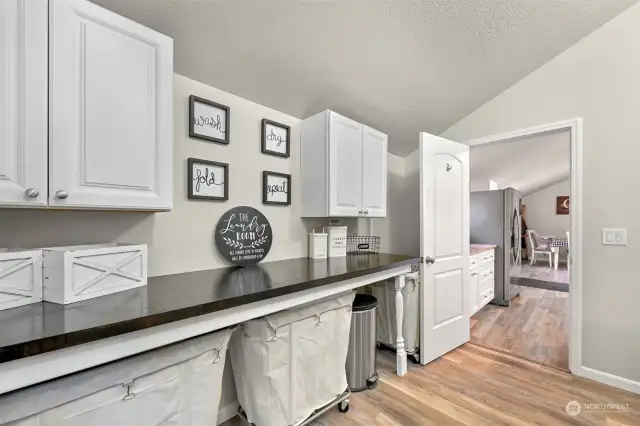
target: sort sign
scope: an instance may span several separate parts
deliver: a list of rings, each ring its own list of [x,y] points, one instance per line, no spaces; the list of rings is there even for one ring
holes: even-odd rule
[[[271,227],[267,219],[261,212],[254,208],[246,206],[240,206],[231,209],[224,213],[218,222],[215,231],[215,242],[218,250],[223,257],[233,264],[241,266],[247,266],[255,264],[264,259],[269,252],[272,244],[272,232]]]

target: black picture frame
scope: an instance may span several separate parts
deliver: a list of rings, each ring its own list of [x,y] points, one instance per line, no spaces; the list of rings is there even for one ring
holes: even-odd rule
[[[189,137],[216,143],[228,145],[230,142],[230,107],[193,95],[189,95]],[[195,109],[194,105],[196,102],[211,106],[216,108],[225,110],[225,138],[223,139],[197,133],[196,134],[195,128],[194,117]]]
[[[263,171],[262,185],[263,189],[263,204],[270,205],[274,205],[287,206],[291,205],[291,187],[292,183],[290,174],[286,174],[270,171]],[[267,195],[267,185],[269,176],[273,176],[282,177],[287,179],[287,202],[269,201]]]
[[[187,173],[188,177],[187,194],[187,198],[191,200],[223,201],[227,201],[229,197],[229,164],[207,160],[194,158],[188,158],[187,163]],[[224,196],[220,197],[216,196],[207,196],[194,194],[194,189],[193,168],[194,164],[200,164],[214,166],[224,168]]]
[[[266,119],[262,119],[261,130],[261,152],[265,154],[277,156],[285,158],[290,158],[290,136],[291,132],[290,130],[290,126],[270,120]],[[273,151],[267,149],[267,125],[281,128],[286,130],[286,152],[284,153]]]

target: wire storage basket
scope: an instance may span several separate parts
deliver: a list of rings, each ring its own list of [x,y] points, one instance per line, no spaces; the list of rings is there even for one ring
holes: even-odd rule
[[[351,235],[353,236],[347,236],[346,244],[347,242],[346,251],[349,256],[355,254],[357,255],[364,254],[378,254],[380,250],[380,237],[372,236],[365,236]]]

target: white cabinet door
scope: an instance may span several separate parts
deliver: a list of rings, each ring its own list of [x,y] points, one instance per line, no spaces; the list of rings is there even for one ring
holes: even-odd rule
[[[420,170],[421,255],[425,261],[421,266],[422,287],[421,296],[421,342],[429,342],[420,349],[420,363],[426,364],[470,340],[470,310],[469,211],[469,150],[468,146],[425,133],[421,133],[419,150]]]
[[[387,135],[384,134],[365,125],[363,128],[363,156],[362,209],[366,217],[386,217],[387,172]]]
[[[358,216],[362,209],[362,124],[356,122],[333,112],[330,112],[329,159],[329,216]]]
[[[475,314],[479,309],[479,296],[480,298],[479,289],[479,275],[477,270],[471,272],[470,285],[470,306],[471,304],[470,315]]]
[[[46,206],[47,200],[47,0],[1,0],[0,5],[0,206]]]
[[[84,0],[51,0],[50,5],[50,189],[50,204],[59,207],[158,210],[169,210],[172,205],[172,166],[173,44],[170,38]]]

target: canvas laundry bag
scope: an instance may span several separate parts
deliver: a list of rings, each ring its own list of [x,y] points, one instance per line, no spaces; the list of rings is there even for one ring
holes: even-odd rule
[[[387,280],[382,282],[376,283],[371,286],[372,295],[376,297],[378,301],[378,305],[376,311],[376,332],[378,340],[390,346],[395,347],[397,339],[397,335],[395,297],[396,293],[394,280]],[[414,352],[419,346],[419,334],[420,280],[418,271],[406,275],[406,281],[405,286],[402,291],[403,299],[403,336],[405,343],[405,350],[408,352]]]
[[[347,389],[345,362],[347,356],[351,318],[351,308],[355,295],[352,291],[336,297],[276,313],[260,319],[252,320],[242,325],[231,341],[230,353],[239,402],[249,421],[257,426],[281,426],[298,425],[318,409],[334,400]]]
[[[0,425],[23,426],[210,426],[216,424],[221,393],[222,376],[228,344],[233,329],[225,329],[85,371],[9,394],[0,397]]]

